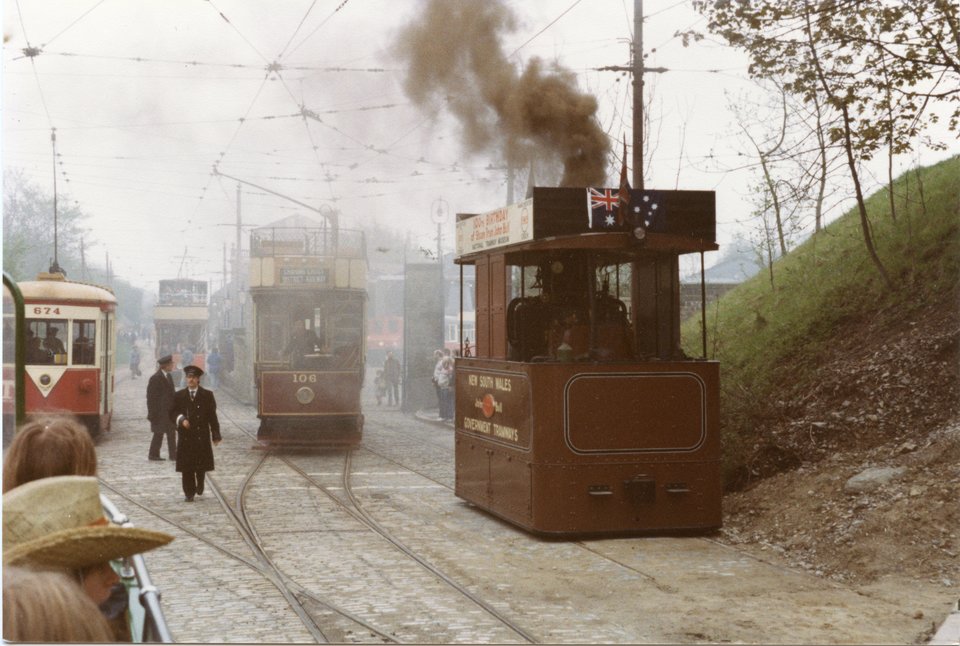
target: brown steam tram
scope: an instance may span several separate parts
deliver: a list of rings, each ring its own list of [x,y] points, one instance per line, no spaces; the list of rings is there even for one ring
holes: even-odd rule
[[[309,225],[301,220],[289,220],[252,231],[250,290],[253,301],[256,339],[255,372],[260,423],[257,439],[270,443],[337,445],[351,445],[360,442],[363,425],[360,396],[364,376],[366,289],[367,262],[363,232]]]
[[[721,526],[721,499],[718,362],[688,358],[680,348],[679,255],[715,250],[715,194],[701,191],[632,191],[629,203],[618,203],[616,189],[535,188],[531,199],[489,213],[457,216],[457,263],[475,266],[476,337],[473,356],[456,360],[456,495],[526,530],[545,535],[620,534],[677,531],[707,531]]]

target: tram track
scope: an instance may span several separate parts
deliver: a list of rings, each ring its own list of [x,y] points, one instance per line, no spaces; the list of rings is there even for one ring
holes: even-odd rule
[[[142,503],[101,479],[101,485],[118,497],[137,507],[159,520],[176,528],[185,534],[216,550],[225,556],[237,561],[269,580],[282,592],[284,587],[298,597],[311,601],[348,620],[379,638],[384,643],[400,643],[396,639],[381,629],[374,626],[365,620],[327,600],[296,582],[286,574],[273,566],[278,578],[272,580],[269,569],[262,563],[255,562],[236,552],[225,548],[210,538],[207,534],[194,530],[167,514]],[[208,477],[207,481],[215,492],[219,503],[226,509],[229,516],[235,516],[222,491],[212,478]],[[329,643],[325,636],[319,643]],[[243,533],[242,527],[237,527],[238,532]],[[298,599],[297,604],[302,607],[303,603]],[[291,600],[285,595],[288,602]]]
[[[521,643],[523,638],[465,598],[355,518],[362,511],[408,547],[541,639],[554,643],[644,643],[704,640],[754,642],[764,634],[786,642],[791,634],[823,635],[828,622],[850,641],[894,632],[909,643],[915,621],[897,598],[857,586],[829,585],[809,574],[786,568],[776,560],[704,537],[621,540],[543,541],[510,527],[454,498],[453,432],[389,410],[370,409],[364,441],[348,455],[343,451],[304,452],[252,447],[257,425],[251,407],[235,405],[228,393],[218,392],[224,440],[217,451],[217,468],[206,496],[186,505],[171,463],[144,463],[140,402],[126,407],[135,414],[117,418],[121,430],[97,446],[105,493],[129,508],[136,523],[177,535],[173,549],[158,550],[150,560],[176,638],[194,642],[307,643],[316,641],[269,578],[266,567],[245,544],[226,508],[243,511],[254,535],[280,572],[275,574],[332,643]],[[328,490],[328,495],[287,466],[295,465]]]
[[[308,609],[304,607],[300,597],[304,597],[345,618],[386,643],[399,643],[398,640],[384,630],[373,625],[364,619],[317,595],[296,582],[276,565],[273,559],[269,557],[255,526],[248,513],[246,501],[246,493],[251,483],[266,461],[272,457],[278,457],[268,449],[259,458],[254,466],[245,475],[235,495],[234,506],[230,505],[225,494],[214,478],[208,477],[219,501],[233,521],[236,528],[250,548],[261,562],[262,567],[258,568],[275,585],[310,632],[319,643],[329,643],[329,640]],[[239,431],[255,440],[255,436],[247,430],[230,415],[222,415]]]
[[[378,638],[378,643],[400,643],[389,633],[302,586],[280,569],[268,555],[254,524],[250,521],[245,502],[246,491],[256,474],[271,455],[269,451],[261,455],[252,468],[248,470],[236,494],[234,505],[230,504],[227,495],[211,473],[206,478],[207,484],[234,527],[254,556],[255,560],[223,547],[204,533],[194,530],[169,514],[146,505],[101,479],[102,486],[124,500],[228,557],[240,562],[263,577],[274,585],[317,643],[331,643],[326,634],[303,603],[308,600],[351,622],[374,637]],[[252,435],[228,414],[220,416],[245,435]]]
[[[476,594],[405,544],[368,513],[351,488],[351,478],[353,450],[345,450],[340,483],[347,500],[343,500],[327,486],[318,481],[289,457],[267,449],[255,468],[247,474],[236,495],[236,517],[243,523],[244,529],[257,542],[259,551],[263,551],[256,533],[256,529],[247,517],[244,495],[253,477],[268,457],[281,461],[311,486],[320,491],[341,510],[370,530],[440,581],[477,606],[527,643],[538,643],[537,639],[521,626]],[[388,458],[375,451],[368,452],[383,458],[418,476],[445,487],[449,486],[425,474]],[[228,413],[223,416],[238,430],[256,441],[256,436],[245,428]],[[366,625],[364,627],[386,636],[382,631]]]

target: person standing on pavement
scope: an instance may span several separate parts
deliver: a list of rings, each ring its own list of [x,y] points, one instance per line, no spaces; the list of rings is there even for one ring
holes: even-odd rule
[[[438,413],[441,420],[446,421],[451,421],[454,416],[454,360],[449,356],[444,356],[441,362],[440,375],[438,379],[438,383],[441,393]]]
[[[140,366],[141,358],[139,350],[135,343],[134,343],[131,349],[129,360],[131,378],[135,378],[141,375]]]
[[[208,355],[206,360],[207,370],[209,377],[209,384],[210,389],[216,389],[219,384],[219,377],[222,367],[222,359],[218,347],[214,347]]]
[[[179,437],[176,465],[176,470],[182,474],[182,486],[186,502],[192,502],[195,495],[202,495],[204,490],[205,472],[214,470],[213,446],[218,445],[221,440],[220,427],[216,411],[216,402],[213,392],[199,386],[203,370],[193,365],[188,365],[183,369],[188,386],[175,394],[169,418],[174,421]]]
[[[192,350],[188,347],[184,347],[181,353],[181,367],[185,370],[186,367],[192,364],[194,355]],[[181,380],[180,387],[186,387],[186,377],[185,372],[181,372]]]
[[[442,361],[444,356],[442,350],[438,349],[434,351],[434,356],[435,364],[433,373],[432,382],[434,384],[438,405],[438,417],[442,408],[442,402],[440,380],[442,372]]]
[[[170,412],[176,390],[171,375],[174,365],[173,355],[165,355],[158,360],[158,369],[149,379],[146,393],[148,412],[148,419],[151,425],[152,437],[147,458],[152,461],[163,461],[160,452],[164,436],[167,438],[168,454],[170,460],[176,460],[177,454],[176,428],[170,418]]]
[[[401,368],[400,363],[396,358],[392,351],[388,351],[383,366],[383,376],[386,386],[388,405],[399,405],[399,388]]]

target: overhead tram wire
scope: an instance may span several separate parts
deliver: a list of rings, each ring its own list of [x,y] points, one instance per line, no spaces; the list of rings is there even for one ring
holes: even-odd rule
[[[40,80],[35,58],[42,52],[41,48],[31,46],[27,33],[26,26],[24,22],[19,0],[16,0],[17,12],[27,45],[24,52],[30,59],[31,66],[37,86],[38,93],[50,128],[53,145],[53,171],[54,193],[54,217],[56,221],[56,178],[58,161],[60,166],[60,172],[63,176],[65,182],[69,184],[70,180],[63,168],[63,164],[59,160],[60,155],[56,152],[56,128],[53,122]],[[56,247],[53,252],[56,254]]]
[[[259,64],[205,62],[200,60],[182,60],[144,57],[138,56],[116,56],[100,54],[88,54],[73,52],[54,52],[44,51],[44,55],[72,58],[88,58],[92,59],[124,61],[139,63],[156,63],[180,66],[225,68],[262,71],[265,65]],[[345,72],[378,73],[397,72],[391,68],[327,66],[290,65],[283,68],[292,71],[341,73]],[[27,56],[18,56],[11,60],[19,60]]]
[[[303,17],[277,57],[278,59],[282,59],[287,49],[293,41],[297,34],[303,26],[316,4],[318,0],[313,0],[310,6],[305,13]]]
[[[216,5],[212,0],[205,0],[220,16],[261,59],[269,66],[272,62],[260,52],[257,48],[230,20]]]
[[[689,0],[680,0],[674,4],[656,11],[645,14],[644,19],[650,18],[658,15],[672,10],[680,6],[689,4]]]
[[[23,51],[25,55],[30,59],[31,66],[37,85],[38,91],[45,114],[47,118],[49,127],[54,127],[47,103],[44,94],[43,89],[40,83],[39,74],[35,62],[35,57],[40,54],[42,50],[38,47],[31,46],[29,37],[27,35],[27,29],[24,21],[20,4],[20,0],[16,0],[16,4],[18,16],[27,46]]]
[[[337,6],[332,13],[328,16],[312,31],[292,49],[290,50],[290,54],[292,54],[311,38],[338,12],[346,5],[349,0],[343,0],[340,5]],[[287,50],[285,46],[284,51]]]
[[[516,55],[519,51],[546,31],[556,23],[564,16],[580,3],[583,0],[576,0],[573,4],[565,10],[556,18],[518,47],[507,57],[509,59]]]
[[[240,119],[240,122],[234,131],[227,145],[219,155],[217,160],[214,164],[214,171],[225,157],[246,122],[246,118],[252,110],[269,79],[270,73],[268,72],[264,77],[258,89],[248,107],[244,117]],[[211,171],[193,213],[190,217],[191,222],[198,212],[215,173]]]
[[[50,45],[56,39],[81,21],[106,1],[107,0],[100,0],[100,1],[82,14],[67,26],[47,41],[44,45],[45,48]]]
[[[251,46],[259,54],[263,60],[267,62],[267,76],[264,80],[264,84],[271,73],[275,74],[294,103],[300,110],[304,118],[304,126],[307,131],[308,138],[310,139],[311,147],[316,161],[325,175],[329,174],[323,163],[319,158],[318,146],[306,122],[306,107],[303,102],[298,102],[295,96],[286,81],[282,73],[284,66],[281,65],[278,60],[271,62],[266,59],[252,44],[252,43],[241,34],[240,34]],[[277,57],[277,59],[282,58],[283,54],[298,32],[309,14],[312,10],[315,4],[315,0],[308,9],[304,17],[295,29],[293,33],[284,48]],[[226,150],[220,155],[220,159],[214,164],[214,174],[219,174],[218,167],[220,162],[225,158]],[[333,14],[323,21],[320,26],[323,26],[329,19],[334,14],[344,6],[348,0],[344,0],[334,11]],[[263,83],[254,98],[254,102],[256,101],[263,88]],[[220,12],[221,17],[234,27],[236,29],[230,22],[222,12]],[[239,131],[239,127],[231,140],[231,145]],[[331,199],[335,202],[337,197],[332,195]],[[327,184],[330,188],[331,193],[333,194],[332,185]],[[316,28],[310,35],[316,32]],[[318,117],[315,118],[322,123]],[[209,187],[209,180],[207,185]],[[211,4],[213,6],[212,1]]]

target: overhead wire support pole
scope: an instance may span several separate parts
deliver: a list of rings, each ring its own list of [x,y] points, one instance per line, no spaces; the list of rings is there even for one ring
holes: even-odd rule
[[[319,214],[328,220],[335,236],[338,228],[338,215],[335,209],[330,209],[326,211],[319,208],[305,203],[273,190],[245,180],[224,173],[214,166],[213,171],[214,175],[221,176],[234,181],[251,186],[258,189],[287,200]]]
[[[633,76],[633,151],[632,155],[633,177],[632,187],[644,190],[644,182],[643,141],[644,143],[643,77],[644,73],[663,73],[670,70],[664,67],[648,67],[644,66],[643,47],[643,0],[635,0],[635,9],[634,22],[635,36],[631,54],[632,66],[605,66],[594,69],[601,71],[630,72]]]
[[[241,284],[240,277],[241,257],[242,259],[241,248],[242,241],[241,236],[242,223],[241,216],[241,185],[238,180],[237,186],[236,207],[236,236],[235,263],[233,268],[234,280],[233,280],[235,292],[233,302],[234,307],[238,309],[237,321],[243,320],[239,313],[243,310],[240,303]],[[234,319],[231,312],[231,320]]]
[[[58,263],[58,220],[57,197],[57,186],[56,177],[57,173],[56,162],[56,128],[51,128],[51,137],[53,164],[53,204],[54,226],[54,250],[53,262],[49,269],[50,273],[63,273]]]
[[[633,70],[634,92],[633,98],[634,118],[633,183],[640,190],[644,190],[643,147],[643,123],[644,119],[643,112],[643,74],[644,70],[643,49],[643,0],[635,0],[635,13],[634,17],[635,39],[633,55]]]

